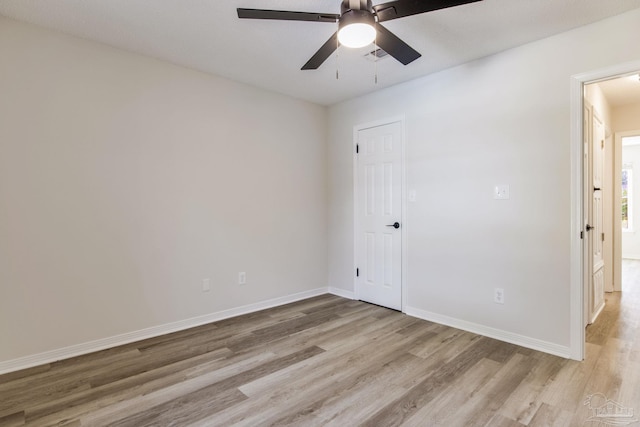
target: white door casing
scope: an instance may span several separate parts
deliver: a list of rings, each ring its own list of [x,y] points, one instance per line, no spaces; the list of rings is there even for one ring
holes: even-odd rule
[[[582,186],[583,195],[582,198],[584,205],[582,210],[583,218],[581,218],[582,224],[590,224],[590,218],[589,214],[591,210],[591,191],[590,172],[591,168],[590,163],[590,149],[592,128],[591,107],[585,97],[583,109],[583,147],[582,151],[583,161],[582,169],[583,175],[582,179],[584,184]],[[592,283],[591,265],[592,261],[590,245],[589,232],[584,232],[583,267],[584,286],[583,315],[583,327],[591,323],[591,307],[593,306]]]
[[[402,181],[403,175],[402,136],[402,122],[396,121],[391,123],[358,129],[355,136],[357,146],[355,164],[356,169],[355,226],[356,294],[358,299],[398,310],[402,310]]]
[[[613,204],[614,208],[613,215],[613,237],[614,243],[612,268],[614,269],[613,276],[613,292],[622,292],[622,220],[622,173],[623,163],[622,159],[623,145],[623,138],[630,137],[640,136],[640,129],[630,131],[616,132],[614,139],[614,170],[613,187],[614,195]]]
[[[587,272],[585,267],[589,252],[586,243],[588,239],[584,238],[585,230],[585,204],[584,187],[588,185],[588,181],[584,179],[584,172],[585,166],[583,158],[584,148],[584,124],[582,119],[585,102],[585,85],[599,81],[636,74],[640,68],[640,60],[612,64],[599,69],[572,75],[570,79],[570,178],[570,203],[571,207],[570,224],[571,235],[570,242],[570,301],[569,305],[570,321],[570,333],[569,356],[575,360],[584,360],[585,352],[585,302],[587,297],[585,284],[590,276]]]

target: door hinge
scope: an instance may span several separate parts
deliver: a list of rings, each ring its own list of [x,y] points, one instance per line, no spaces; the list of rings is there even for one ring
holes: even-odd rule
[[[359,268],[356,268],[356,277],[359,277]]]
[[[356,144],[356,154],[360,153],[359,152],[359,144]]]
[[[605,233],[603,233],[601,234],[602,238],[602,241],[605,241]]]
[[[580,233],[580,239],[581,239],[585,238],[583,236],[584,232],[582,230]]]

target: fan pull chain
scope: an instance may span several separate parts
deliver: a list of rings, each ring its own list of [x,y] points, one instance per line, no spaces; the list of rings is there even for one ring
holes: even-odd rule
[[[337,37],[337,31],[336,33],[336,80],[339,80],[339,41]],[[338,24],[338,28],[339,30],[339,26]]]
[[[377,34],[377,21],[375,24],[376,36],[376,38],[374,38],[374,59],[375,75],[374,80],[376,86],[378,83],[378,68],[377,64],[378,60],[378,55]]]

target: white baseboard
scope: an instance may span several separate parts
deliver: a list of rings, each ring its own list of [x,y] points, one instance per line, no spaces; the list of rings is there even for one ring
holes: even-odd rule
[[[622,257],[622,259],[639,260],[640,260],[640,254],[623,254]]]
[[[329,286],[328,291],[329,293],[334,295],[353,300],[356,299],[355,294],[353,291],[348,291],[340,288],[330,287]]]
[[[328,293],[349,299],[355,299],[355,292],[338,288],[320,288],[268,300],[218,312],[127,333],[36,354],[6,361],[0,362],[0,374],[16,371],[94,352],[150,338],[183,330],[213,322],[278,306]],[[406,307],[404,311],[407,315],[453,327],[514,344],[566,358],[570,358],[570,348],[559,345],[462,320],[410,307]]]
[[[0,374],[16,371],[94,352],[121,345],[183,330],[232,317],[250,313],[328,293],[328,288],[319,288],[311,290],[268,300],[218,312],[126,333],[92,341],[6,361],[0,361]]]
[[[513,344],[565,358],[571,358],[570,348],[541,340],[482,325],[474,323],[411,307],[406,307],[405,314],[425,320],[445,325]]]

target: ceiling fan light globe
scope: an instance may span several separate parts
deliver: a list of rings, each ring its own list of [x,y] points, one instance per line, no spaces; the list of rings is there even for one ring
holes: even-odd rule
[[[341,28],[338,33],[338,40],[340,44],[350,48],[358,48],[366,46],[372,43],[376,37],[376,31],[374,27],[367,23],[352,23]]]

